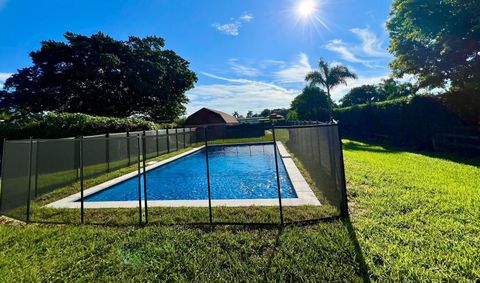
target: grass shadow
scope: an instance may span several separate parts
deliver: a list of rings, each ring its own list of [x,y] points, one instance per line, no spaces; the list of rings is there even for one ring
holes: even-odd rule
[[[464,153],[457,152],[427,151],[415,150],[393,146],[386,144],[377,142],[373,142],[370,140],[363,140],[357,139],[353,140],[347,139],[349,140],[343,140],[343,149],[351,151],[361,151],[379,153],[388,153],[392,154],[401,153],[413,153],[422,155],[428,157],[435,158],[471,166],[480,166],[480,158],[475,156],[470,156]]]
[[[462,164],[472,166],[480,167],[480,157],[476,157],[468,156],[467,154],[448,152],[418,152],[412,151],[415,153],[421,154],[421,155],[433,158],[435,158]]]
[[[344,219],[343,222],[348,231],[351,240],[354,247],[356,258],[356,260],[360,267],[360,274],[363,279],[364,282],[370,282],[368,267],[365,260],[361,247],[358,240],[352,223],[350,219],[350,217]]]
[[[343,149],[345,150],[356,151],[361,151],[381,153],[401,153],[406,151],[407,150],[391,146],[385,144],[375,143],[370,142],[372,141],[360,140],[344,140],[342,141],[343,145]]]

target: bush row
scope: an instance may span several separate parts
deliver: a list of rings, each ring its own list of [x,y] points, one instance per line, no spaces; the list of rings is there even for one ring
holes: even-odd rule
[[[438,129],[452,128],[456,126],[463,126],[469,123],[474,124],[476,119],[467,122],[460,117],[473,117],[471,109],[462,113],[453,111],[447,107],[448,101],[444,96],[417,96],[410,98],[404,98],[377,103],[360,105],[335,109],[334,116],[340,123],[343,137],[366,138],[376,138],[385,140],[394,145],[411,147],[417,149],[430,149],[432,145],[432,132]]]
[[[56,138],[73,137],[120,132],[146,130],[159,128],[160,125],[137,118],[118,118],[93,116],[77,113],[64,113],[58,114],[54,113],[50,113],[38,119],[23,121],[18,121],[14,123],[0,123],[0,139],[25,139],[30,137],[39,138]]]

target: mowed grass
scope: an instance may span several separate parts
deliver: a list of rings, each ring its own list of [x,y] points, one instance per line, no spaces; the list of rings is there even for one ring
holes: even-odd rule
[[[376,281],[421,281],[425,280],[440,281],[480,281],[480,159],[469,159],[447,154],[425,154],[405,152],[399,149],[377,146],[351,141],[344,141],[344,152],[352,221],[367,265],[370,277]]]
[[[170,226],[126,227],[38,225],[0,224],[0,278],[4,281],[157,281],[165,280],[178,281],[363,281],[366,274],[374,281],[474,281],[480,279],[480,177],[479,160],[463,159],[449,155],[427,155],[344,140],[344,151],[351,219],[340,220],[303,226],[287,226],[282,229],[271,227],[218,226],[214,228],[183,225]]]

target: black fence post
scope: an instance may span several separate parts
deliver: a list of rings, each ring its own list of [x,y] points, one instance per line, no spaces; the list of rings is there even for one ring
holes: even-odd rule
[[[2,151],[1,171],[1,176],[0,176],[3,182],[5,175],[5,166],[4,162],[5,158],[5,154],[6,138],[3,138]],[[0,211],[2,211],[2,207],[4,194],[5,189],[1,189],[0,192]]]
[[[196,134],[195,135],[193,139],[192,134],[192,128],[189,128],[190,146],[195,141],[196,144],[196,138],[197,140],[196,133],[196,129],[194,133]]]
[[[284,224],[283,211],[281,195],[281,191],[279,174],[278,161],[277,152],[277,148],[275,131],[275,127],[276,126],[272,125],[272,131],[273,145],[275,160],[276,174],[277,186],[279,202],[279,206],[281,225],[283,225]]]
[[[183,128],[183,148],[186,148],[186,139],[185,132],[185,128]]]
[[[143,170],[143,177],[144,193],[144,197],[145,215],[145,224],[148,224],[148,213],[147,194],[147,182],[146,163],[146,137],[144,134],[143,138],[142,149],[143,156],[142,160]]]
[[[128,162],[128,166],[132,165],[131,164],[130,148],[130,134],[128,130],[126,133],[127,148]]]
[[[38,162],[39,150],[39,144],[40,144],[38,140],[34,143],[36,144],[35,161],[35,174],[34,183],[35,181],[34,188],[34,196],[35,198],[38,197],[38,168],[39,160]]]
[[[84,157],[83,150],[83,136],[80,137],[79,152],[79,157],[80,177],[80,184],[81,204],[81,222],[83,225],[84,221],[84,164],[83,155]]]
[[[344,166],[343,150],[343,146],[341,138],[340,129],[338,122],[336,123],[338,137],[339,147],[340,153],[339,151],[340,157],[339,155],[340,163],[340,172],[341,186],[343,197],[342,201],[341,214],[342,217],[347,217],[349,213],[348,210],[347,190],[346,186],[346,182]]]
[[[170,129],[166,128],[166,132],[167,144],[167,153],[170,153],[170,143],[169,134],[169,130]]]
[[[156,131],[156,147],[157,157],[160,155],[159,150],[159,141],[158,128]]]
[[[28,179],[28,189],[27,198],[26,223],[29,223],[30,221],[30,214],[31,196],[31,180],[32,162],[32,158],[33,148],[32,143],[33,145],[33,141],[32,137],[30,137],[29,146],[29,160]]]
[[[139,211],[139,224],[141,227],[142,223],[142,211],[141,192],[141,169],[140,153],[141,149],[140,140],[140,136],[141,135],[137,134],[137,161],[138,181],[138,191]]]
[[[211,194],[210,177],[209,164],[208,145],[208,140],[207,127],[204,127],[205,146],[206,160],[207,181],[208,189],[208,194],[209,214],[209,218],[210,224],[213,224],[213,218],[211,202]]]
[[[178,130],[179,129],[175,128],[175,133],[176,147],[176,151],[180,150],[179,149],[178,142]]]
[[[106,140],[106,158],[107,168],[107,172],[110,172],[110,152],[109,147],[110,149],[109,136],[110,136],[108,132],[105,136]]]

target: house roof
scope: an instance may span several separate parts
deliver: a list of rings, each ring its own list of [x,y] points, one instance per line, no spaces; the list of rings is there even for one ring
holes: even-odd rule
[[[227,124],[234,123],[238,123],[238,121],[235,117],[224,112],[208,108],[201,108],[219,114]]]
[[[195,126],[204,125],[210,125],[233,124],[239,124],[238,120],[234,117],[224,112],[212,109],[206,108],[201,108],[201,109],[192,114],[188,117],[186,121],[186,125],[197,125]]]

